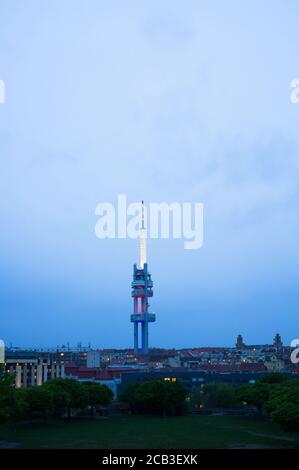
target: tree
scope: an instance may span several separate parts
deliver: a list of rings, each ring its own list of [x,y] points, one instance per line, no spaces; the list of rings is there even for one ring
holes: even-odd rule
[[[167,393],[164,381],[155,380],[157,381],[149,381],[144,383],[140,385],[136,392],[136,396],[137,404],[140,410],[146,413],[157,414],[166,414],[167,398]]]
[[[142,384],[128,384],[120,396],[120,401],[128,403],[133,412],[166,415],[182,414],[186,396],[185,387],[179,382],[154,380],[145,382]]]
[[[284,403],[276,408],[274,412],[271,415],[273,421],[280,425],[284,431],[299,431],[299,406],[292,403]]]
[[[136,407],[137,403],[137,399],[136,397],[137,391],[140,386],[140,384],[136,382],[137,383],[130,383],[126,384],[123,390],[120,394],[119,397],[119,401],[123,403],[126,403],[129,407],[131,412],[134,413],[137,411]]]
[[[209,383],[204,386],[203,392],[204,391],[202,399],[204,406],[209,407],[232,408],[237,406],[238,402],[236,394],[236,390],[234,386],[230,384],[216,383]]]
[[[97,405],[106,406],[112,402],[113,396],[113,392],[107,386],[100,384],[92,382],[83,382],[82,385],[86,391],[87,399],[87,403],[90,407],[91,414],[93,414],[95,409]]]
[[[46,383],[45,386],[51,389],[53,394],[54,405],[56,410],[58,414],[61,414],[63,410],[66,410],[69,418],[71,417],[71,409],[82,409],[86,407],[88,402],[88,398],[86,388],[79,382],[75,380],[71,379],[57,378],[58,379],[53,379]]]
[[[291,379],[274,386],[271,391],[269,398],[266,404],[267,410],[270,414],[273,421],[279,424],[286,431],[292,430],[297,431],[299,430],[299,379]]]
[[[164,414],[177,415],[184,414],[185,410],[186,393],[186,389],[182,383],[177,381],[173,382],[168,382],[164,382],[166,390],[164,404]]]
[[[203,406],[203,397],[204,393],[203,388],[203,384],[193,388],[193,389],[191,393],[190,400],[190,404],[191,408],[199,408],[202,404]]]
[[[240,387],[237,391],[237,396],[240,401],[256,406],[261,414],[266,403],[269,398],[271,387],[272,389],[273,385],[266,383],[258,383],[254,384],[251,384]]]
[[[46,422],[48,412],[52,410],[54,403],[54,399],[53,394],[50,388],[43,386],[37,386],[33,387],[22,389],[22,392],[27,405],[28,414],[31,424],[34,417],[38,417],[43,416],[44,422]]]
[[[23,420],[27,418],[29,414],[29,405],[26,399],[26,389],[20,388],[12,390],[12,394],[10,395],[9,412],[9,418],[14,422],[15,426],[17,422]]]
[[[4,366],[0,365],[0,422],[4,422],[8,420],[10,415],[10,410],[13,392],[13,385],[15,378],[15,373],[6,373]]]

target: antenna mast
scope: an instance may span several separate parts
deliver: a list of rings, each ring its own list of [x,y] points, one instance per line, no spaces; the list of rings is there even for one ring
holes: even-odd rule
[[[140,239],[140,268],[142,269],[144,268],[144,264],[147,262],[146,249],[146,243],[147,235],[145,226],[144,215],[144,202],[142,199],[142,218],[141,222]]]

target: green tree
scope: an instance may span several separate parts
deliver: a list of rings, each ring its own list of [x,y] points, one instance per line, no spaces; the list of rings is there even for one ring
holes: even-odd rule
[[[13,385],[15,378],[15,374],[6,372],[4,366],[0,364],[0,422],[4,422],[8,420],[10,416],[13,392]]]
[[[274,422],[280,425],[284,431],[299,431],[299,408],[298,404],[290,403],[285,403],[280,405],[272,412],[271,416]]]
[[[90,413],[93,414],[96,406],[106,406],[110,404],[113,398],[113,392],[107,386],[100,384],[92,382],[83,382],[82,385],[86,392],[87,399],[87,403],[90,407]]]
[[[237,391],[237,396],[240,401],[256,406],[261,414],[262,414],[264,408],[266,403],[269,398],[271,389],[273,385],[266,383],[259,383],[254,384],[250,384],[240,387]]]
[[[192,390],[190,398],[190,407],[193,408],[199,408],[203,403],[203,397],[204,393],[203,389],[204,387],[203,385],[199,385]]]
[[[88,397],[86,389],[81,383],[75,380],[71,379],[58,378],[56,379],[52,379],[44,385],[51,390],[53,394],[54,405],[57,414],[61,414],[65,409],[69,418],[70,418],[72,413],[72,409],[83,409],[87,406],[88,402]]]
[[[170,415],[181,414],[184,410],[184,406],[186,395],[185,387],[179,382],[157,380],[149,381],[140,384],[128,384],[120,396],[120,401],[126,402],[134,412],[165,415]]]
[[[51,389],[44,386],[35,386],[28,388],[22,389],[22,393],[23,393],[27,408],[28,417],[31,423],[32,423],[33,418],[42,416],[45,423],[47,419],[47,415],[53,408],[54,402],[54,398]]]
[[[165,390],[164,411],[165,414],[174,415],[179,415],[184,414],[185,410],[186,393],[186,389],[184,385],[180,382],[177,381],[173,382],[169,382],[164,382]]]
[[[126,384],[119,396],[119,401],[123,403],[126,403],[129,407],[131,412],[133,413],[137,412],[137,399],[136,397],[137,391],[140,386],[140,384],[136,382],[137,383],[130,383]]]
[[[21,421],[27,418],[29,414],[29,406],[28,402],[26,398],[26,389],[19,388],[12,390],[12,394],[10,395],[9,412],[9,416],[16,426],[17,421]]]
[[[236,393],[236,387],[230,384],[216,383],[209,383],[204,385],[202,401],[205,407],[209,407],[230,408],[236,407],[238,405],[238,401]]]
[[[285,430],[292,430],[299,431],[299,379],[290,379],[272,387],[269,398],[266,404],[267,411],[269,412],[273,421],[277,423]]]
[[[156,414],[164,414],[165,412],[166,401],[167,397],[166,396],[164,382],[158,380],[156,381],[149,381],[142,384],[140,386],[137,390],[136,395],[137,405],[141,411]]]

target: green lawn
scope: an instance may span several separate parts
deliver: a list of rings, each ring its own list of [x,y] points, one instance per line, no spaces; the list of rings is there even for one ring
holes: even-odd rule
[[[28,425],[18,425],[16,430],[11,426],[0,426],[0,447],[10,446],[20,448],[145,448],[249,448],[272,447],[299,447],[299,433],[285,433],[268,421],[262,419],[236,416],[195,416],[169,417],[117,416],[104,418],[95,420],[79,419],[52,421],[47,425],[35,424],[32,428]]]

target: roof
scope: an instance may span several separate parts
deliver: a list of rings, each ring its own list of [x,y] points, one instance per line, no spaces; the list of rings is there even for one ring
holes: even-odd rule
[[[122,372],[127,372],[132,371],[132,368],[115,368],[111,369],[101,370],[94,368],[80,367],[73,364],[66,363],[65,368],[65,374],[68,378],[74,376],[80,378],[86,378],[102,380],[112,380],[120,377]],[[133,371],[140,371],[137,368]]]
[[[199,370],[211,372],[215,371],[216,372],[223,372],[221,373],[228,372],[266,372],[267,368],[261,363],[241,363],[239,364],[221,364],[223,365],[218,364],[214,365],[208,364],[203,364],[199,365],[196,367],[192,367],[192,370]]]

